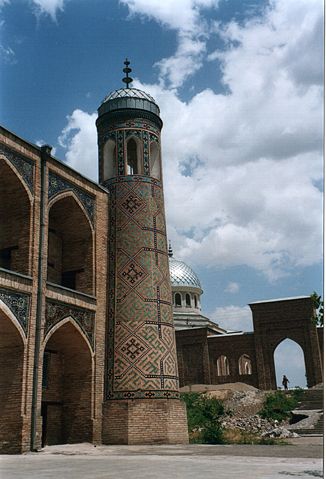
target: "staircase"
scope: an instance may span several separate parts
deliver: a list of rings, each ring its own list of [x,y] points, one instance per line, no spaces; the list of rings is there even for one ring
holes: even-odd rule
[[[319,412],[321,413],[317,422],[314,423],[312,427],[300,427],[300,422],[292,425],[291,430],[301,435],[323,435],[324,429],[323,399],[323,388],[321,387],[314,388],[305,390],[302,399],[297,406],[296,411],[300,411],[304,415],[308,416],[313,415]],[[307,422],[307,419],[304,419],[303,421]]]
[[[302,399],[299,403],[296,409],[299,410],[323,410],[323,389],[319,389],[315,388],[317,389],[310,389],[304,390],[303,398]]]

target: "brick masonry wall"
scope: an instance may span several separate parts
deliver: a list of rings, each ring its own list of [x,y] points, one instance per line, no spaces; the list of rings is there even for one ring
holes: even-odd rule
[[[23,361],[23,355],[24,351],[22,339],[14,326],[9,319],[0,314],[0,333],[1,337],[0,354],[0,406],[0,451],[6,453],[21,453],[22,431],[22,412],[21,407],[22,397]]]
[[[189,384],[210,384],[210,369],[208,353],[207,332],[207,328],[200,328],[191,330],[176,331],[176,338],[180,387]]]
[[[142,444],[183,444],[188,443],[188,436],[185,405],[181,400],[162,400],[158,399],[152,400],[139,400],[133,400],[107,401],[103,410],[103,443],[108,444],[127,444],[131,445]]]
[[[247,333],[241,335],[214,337],[208,338],[208,345],[210,362],[211,380],[211,384],[223,384],[231,382],[242,382],[253,386],[258,387],[257,365],[256,360],[254,333]],[[225,356],[228,359],[230,375],[218,376],[217,361],[221,355]],[[251,362],[252,374],[240,374],[239,367],[239,360],[244,355],[249,356]]]
[[[258,371],[259,387],[263,389],[276,389],[276,384],[275,371],[273,354],[275,349],[284,339],[288,338],[300,345],[304,353],[308,387],[322,382],[322,375],[321,358],[318,341],[317,330],[311,319],[313,316],[313,307],[310,297],[287,300],[272,301],[263,303],[256,303],[249,305],[252,308],[255,337],[256,355],[258,367]]]

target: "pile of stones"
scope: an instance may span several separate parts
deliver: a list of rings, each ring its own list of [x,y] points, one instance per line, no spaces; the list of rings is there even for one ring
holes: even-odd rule
[[[276,420],[269,420],[261,418],[258,413],[262,409],[265,397],[268,392],[259,390],[251,386],[250,389],[234,390],[227,389],[223,390],[206,392],[208,395],[222,400],[226,413],[221,422],[222,427],[226,429],[236,429],[255,434],[263,438],[281,438],[299,437],[296,433],[286,429],[289,425],[287,421],[280,422]]]
[[[280,423],[277,421],[272,421],[264,419],[257,415],[249,416],[230,415],[226,415],[221,422],[221,426],[226,429],[236,429],[241,430],[247,432],[256,434],[263,438],[283,438],[297,437],[299,436],[295,433],[286,429],[287,423]]]

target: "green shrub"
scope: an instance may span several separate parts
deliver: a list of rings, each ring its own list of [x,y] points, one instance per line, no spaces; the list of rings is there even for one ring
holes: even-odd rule
[[[263,407],[259,414],[262,418],[267,419],[282,421],[287,419],[291,416],[291,411],[296,408],[297,405],[302,396],[303,392],[302,390],[298,388],[289,394],[286,394],[282,391],[277,391],[266,396]]]
[[[219,444],[223,442],[223,436],[220,421],[224,413],[224,408],[220,400],[212,398],[200,393],[185,393],[180,396],[186,404],[187,410],[188,426],[190,441],[193,442],[211,444]]]

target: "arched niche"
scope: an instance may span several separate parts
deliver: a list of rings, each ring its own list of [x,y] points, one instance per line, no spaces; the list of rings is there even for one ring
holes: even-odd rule
[[[242,355],[241,355],[238,362],[239,368],[239,375],[251,375],[252,373],[252,365],[251,360],[249,355],[245,354],[244,354]]]
[[[133,136],[128,139],[126,149],[126,174],[131,175],[142,174],[142,149],[140,140]]]
[[[117,174],[117,169],[116,146],[116,142],[111,139],[109,139],[105,144],[103,150],[103,179],[104,181],[111,178],[116,176]]]
[[[282,379],[283,375],[286,375],[290,382],[288,387],[293,388],[297,386],[303,388],[307,387],[306,368],[304,354],[300,345],[296,341],[286,338],[277,345],[274,351],[274,362],[276,377],[276,383],[278,388],[283,388],[282,383]]]
[[[30,233],[31,201],[26,188],[13,168],[7,162],[4,158],[0,158],[0,267],[20,273],[28,275],[30,272]]]
[[[220,355],[218,359],[217,360],[217,375],[220,376],[226,376],[230,375],[230,371],[228,358],[224,355]]]
[[[175,305],[176,307],[180,307],[182,306],[182,302],[181,295],[180,293],[175,293]]]
[[[87,215],[74,195],[69,193],[56,201],[50,208],[49,215],[48,244],[48,268],[47,281],[88,294],[93,294],[94,285],[93,258],[93,233]]]
[[[160,180],[161,178],[161,166],[160,151],[160,147],[158,143],[159,142],[154,141],[150,143],[150,174],[151,176]]]
[[[65,321],[50,335],[44,348],[43,361],[42,396],[42,445],[88,442],[92,441],[91,401],[92,395],[92,356],[88,342],[74,322],[70,319]]]
[[[22,413],[23,381],[24,347],[24,343],[21,334],[15,322],[6,313],[2,308],[0,303],[0,406],[0,451],[3,453],[19,453],[22,449]]]
[[[189,293],[186,293],[185,298],[186,307],[191,307],[191,297]]]

